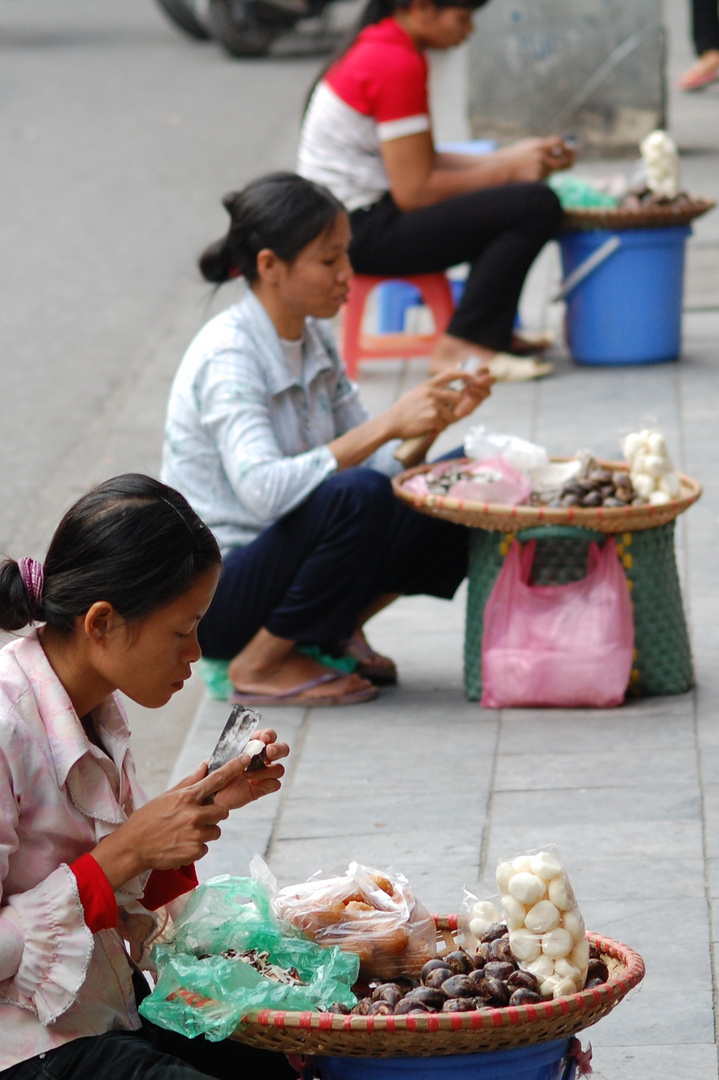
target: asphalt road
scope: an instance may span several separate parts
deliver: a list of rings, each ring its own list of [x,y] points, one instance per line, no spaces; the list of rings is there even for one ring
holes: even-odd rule
[[[281,41],[278,56],[259,60],[232,60],[213,42],[197,44],[174,29],[151,0],[0,0],[0,552],[41,557],[63,510],[94,482],[124,471],[158,472],[165,405],[171,379],[187,344],[212,311],[233,301],[233,284],[215,295],[195,269],[198,252],[227,227],[220,196],[272,168],[293,168],[303,97],[323,57],[306,33]],[[138,773],[150,794],[164,788],[203,689],[197,676],[164,709],[148,711],[128,701]],[[339,23],[352,16],[352,5],[340,4],[334,14]]]
[[[210,293],[195,271],[196,254],[225,229],[226,217],[219,200],[225,192],[274,167],[292,167],[303,97],[321,58],[316,55],[293,55],[261,60],[231,60],[215,43],[197,44],[174,29],[150,0],[0,0],[0,512],[0,550],[41,552],[52,518],[86,484],[122,468],[157,468],[162,408],[168,380],[190,336],[207,316]],[[156,377],[132,408],[132,396],[154,370]]]

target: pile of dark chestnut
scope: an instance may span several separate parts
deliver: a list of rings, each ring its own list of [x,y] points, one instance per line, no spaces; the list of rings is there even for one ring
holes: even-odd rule
[[[345,1007],[332,1007],[339,1011],[363,1015],[393,1015],[466,1011],[538,1003],[543,1000],[539,982],[533,974],[520,968],[510,949],[507,927],[499,922],[487,930],[474,955],[460,948],[430,960],[425,964],[418,979],[403,976],[393,981],[370,985],[365,996],[350,1010]],[[591,944],[586,989],[607,982],[609,972],[597,949]]]
[[[567,482],[548,504],[552,508],[585,507],[589,508],[603,506],[609,508],[617,508],[632,505],[645,505],[646,500],[639,497],[634,489],[628,472],[620,470],[613,471],[600,467],[593,467],[586,477],[573,479]]]

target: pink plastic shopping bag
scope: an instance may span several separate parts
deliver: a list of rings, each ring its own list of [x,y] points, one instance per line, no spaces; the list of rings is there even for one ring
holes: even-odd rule
[[[522,546],[514,540],[485,607],[482,649],[482,706],[495,708],[512,706],[611,707],[623,703],[632,667],[634,632],[632,608],[627,582],[616,552],[614,540],[609,536],[601,550],[595,542],[590,545],[587,575],[582,580],[563,585],[533,586],[529,584],[536,540]]]

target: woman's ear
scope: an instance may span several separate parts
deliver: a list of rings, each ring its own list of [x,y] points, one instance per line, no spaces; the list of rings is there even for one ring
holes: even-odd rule
[[[124,623],[111,603],[105,601],[96,601],[81,618],[83,631],[87,637],[98,643],[114,630]]]
[[[280,265],[282,261],[271,249],[266,248],[260,250],[257,256],[256,263],[258,275],[262,280],[272,285],[277,284],[279,277]]]

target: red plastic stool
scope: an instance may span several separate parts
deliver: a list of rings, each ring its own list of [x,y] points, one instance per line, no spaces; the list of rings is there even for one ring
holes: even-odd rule
[[[449,281],[443,271],[438,273],[415,275],[379,276],[357,274],[351,279],[349,297],[343,312],[342,327],[342,351],[347,373],[352,378],[356,377],[359,361],[364,359],[386,358],[425,357],[430,355],[437,339],[447,326],[455,309]],[[421,295],[423,302],[432,312],[436,331],[431,334],[412,334],[396,333],[366,334],[361,331],[367,300],[374,288],[392,280],[399,280],[413,285]]]

